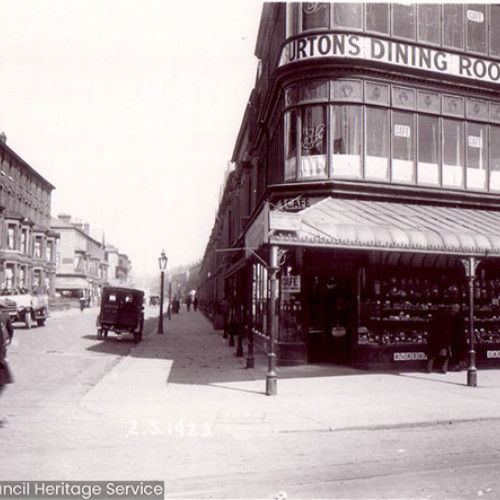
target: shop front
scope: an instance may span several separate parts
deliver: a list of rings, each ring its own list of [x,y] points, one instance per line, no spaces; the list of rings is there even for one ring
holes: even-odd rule
[[[335,363],[370,369],[409,369],[425,367],[427,340],[433,314],[442,305],[458,304],[463,315],[467,339],[473,342],[479,366],[495,363],[500,355],[500,211],[413,203],[324,197],[308,200],[308,207],[289,213],[278,204],[274,211],[268,209],[258,219],[262,231],[252,232],[263,236],[260,254],[265,257],[267,248],[275,246],[279,249],[278,282],[275,313],[277,325],[276,350],[278,364],[295,364],[307,362]],[[268,275],[265,265],[255,262],[252,280],[252,326],[264,349],[268,340],[267,329]],[[466,272],[472,258],[477,266],[470,282]]]

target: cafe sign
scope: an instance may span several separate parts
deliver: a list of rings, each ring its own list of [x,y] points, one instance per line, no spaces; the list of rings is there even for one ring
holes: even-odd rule
[[[300,275],[286,275],[281,278],[281,284],[283,292],[294,293],[300,293],[301,289],[301,282]]]
[[[494,83],[500,83],[500,62],[464,54],[448,52],[444,50],[356,34],[326,32],[318,34],[310,34],[295,38],[287,43],[282,50],[279,62],[280,67],[296,62],[327,58],[357,59],[367,61],[385,63],[390,65],[479,81]]]

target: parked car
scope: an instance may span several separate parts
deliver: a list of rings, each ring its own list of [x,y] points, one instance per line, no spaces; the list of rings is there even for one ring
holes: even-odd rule
[[[0,293],[0,298],[4,300],[9,305],[6,309],[10,316],[13,323],[18,322],[23,322],[30,329],[34,321],[39,326],[43,326],[49,316],[49,305],[48,294],[36,289],[29,291],[26,289],[3,289]]]

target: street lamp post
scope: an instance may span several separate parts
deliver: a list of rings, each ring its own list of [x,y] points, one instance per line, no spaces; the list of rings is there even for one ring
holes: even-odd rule
[[[163,313],[164,291],[164,275],[168,260],[164,250],[162,250],[161,255],[158,260],[159,260],[159,265],[161,277],[160,292],[160,307],[157,334],[164,334],[163,327]]]
[[[278,268],[278,248],[275,244],[270,247],[270,254],[268,271],[269,287],[268,310],[268,333],[269,337],[268,358],[268,371],[266,377],[266,395],[277,395],[277,389],[276,356],[275,348],[276,336],[275,311],[276,305],[277,285],[276,281]]]
[[[476,359],[475,344],[474,321],[474,282],[476,278],[476,270],[480,261],[472,256],[466,259],[461,259],[465,269],[465,273],[468,280],[469,290],[469,356],[467,376],[467,385],[470,387],[477,387],[477,376]]]

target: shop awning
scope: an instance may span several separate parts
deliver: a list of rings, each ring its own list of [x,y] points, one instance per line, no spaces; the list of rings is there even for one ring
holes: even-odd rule
[[[86,289],[90,289],[89,283],[86,279],[79,277],[56,277],[55,288],[59,290],[71,290]]]
[[[355,249],[374,249],[386,251],[411,252],[439,254],[500,257],[500,211],[447,207],[389,202],[326,198],[311,206],[297,213],[280,212],[275,224],[270,216],[269,242],[274,244]]]

